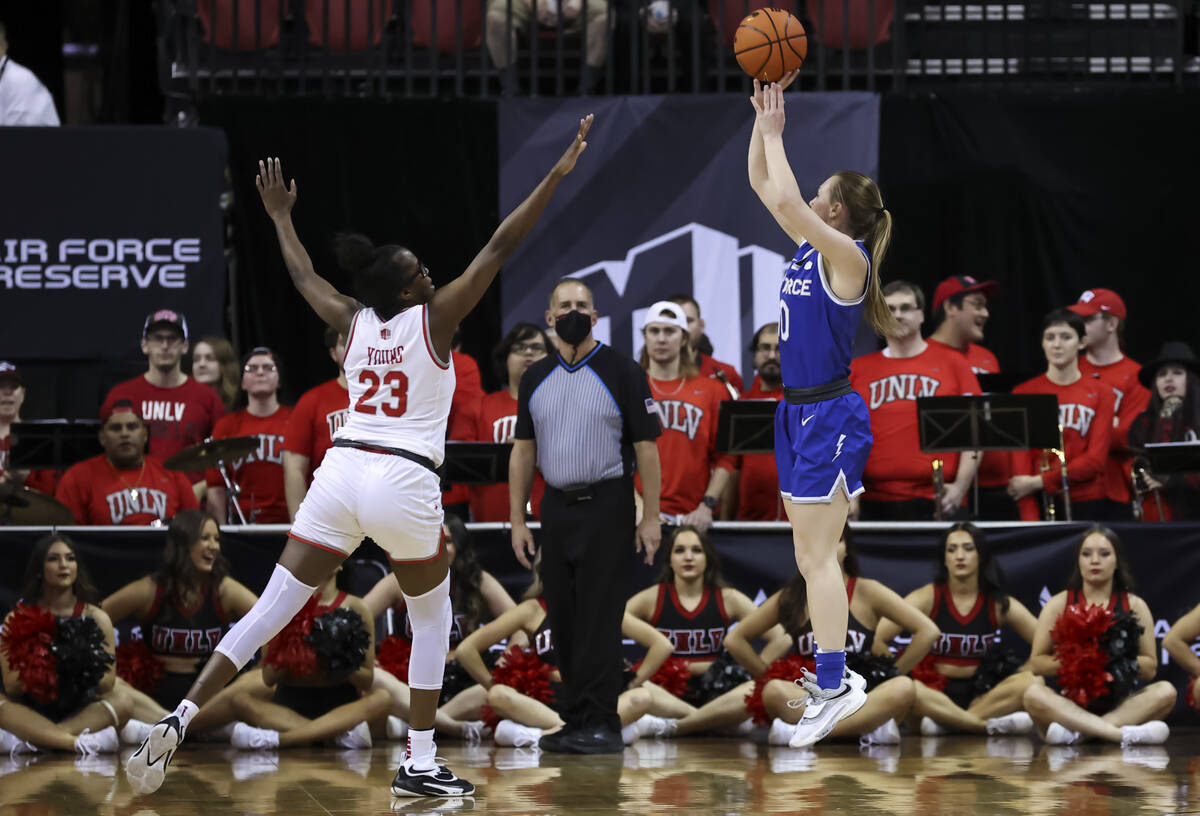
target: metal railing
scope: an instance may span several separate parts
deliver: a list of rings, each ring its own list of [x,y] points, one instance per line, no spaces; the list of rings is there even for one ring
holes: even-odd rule
[[[364,96],[431,96],[560,95],[584,92],[611,94],[748,92],[750,82],[733,57],[732,41],[738,22],[764,0],[180,0],[159,3],[161,84],[172,99],[189,100],[212,94]],[[899,90],[957,84],[1022,85],[1045,82],[1078,85],[1117,81],[1179,86],[1200,76],[1196,55],[1185,52],[1186,8],[1182,0],[1143,3],[1049,0],[943,3],[914,0],[792,0],[776,4],[797,16],[808,33],[808,55],[800,86],[816,90]]]

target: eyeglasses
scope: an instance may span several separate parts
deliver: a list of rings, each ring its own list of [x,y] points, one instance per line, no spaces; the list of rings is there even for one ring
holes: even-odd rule
[[[755,348],[755,352],[768,353],[778,353],[779,349],[779,344],[774,344],[760,343]]]
[[[274,372],[278,369],[274,364],[254,365],[247,364],[244,368],[245,373],[270,373]]]
[[[527,342],[525,343],[515,343],[510,348],[510,353],[518,354],[531,353],[544,355],[546,352],[546,348],[544,344],[540,342]]]

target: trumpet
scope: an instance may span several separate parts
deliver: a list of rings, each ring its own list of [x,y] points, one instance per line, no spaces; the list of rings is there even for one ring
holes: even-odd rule
[[[931,463],[932,475],[932,482],[935,506],[934,513],[934,519],[938,521],[944,520],[944,515],[942,509],[941,500],[945,490],[944,473],[944,462],[940,459],[933,459]]]
[[[1165,520],[1162,502],[1159,490],[1149,486],[1150,473],[1150,462],[1144,457],[1137,457],[1132,460],[1130,467],[1130,474],[1132,490],[1132,508],[1134,520],[1145,521],[1144,498],[1147,494],[1153,494],[1159,520]]]
[[[1056,459],[1061,471],[1063,503],[1065,521],[1072,522],[1072,512],[1068,478],[1068,471],[1062,425],[1059,424],[1059,447],[1043,450],[1040,463],[1040,472],[1044,473],[1050,471],[1054,465],[1051,459]],[[1056,507],[1054,499],[1047,491],[1042,490],[1043,517],[1044,521],[1056,521]]]

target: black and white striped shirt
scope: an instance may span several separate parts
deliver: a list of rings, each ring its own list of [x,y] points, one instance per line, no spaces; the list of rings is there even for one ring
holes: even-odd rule
[[[645,372],[633,361],[601,343],[582,360],[569,366],[557,353],[531,365],[522,376],[519,388],[516,439],[537,439],[537,466],[550,487],[561,489],[573,488],[615,478],[632,476],[635,469],[633,442],[654,441],[662,432]]]

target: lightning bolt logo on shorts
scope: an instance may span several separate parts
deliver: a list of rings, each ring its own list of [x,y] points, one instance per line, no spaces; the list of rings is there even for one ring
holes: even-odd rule
[[[842,451],[844,441],[846,437],[846,434],[841,434],[839,437],[834,457],[831,461],[836,460]]]

